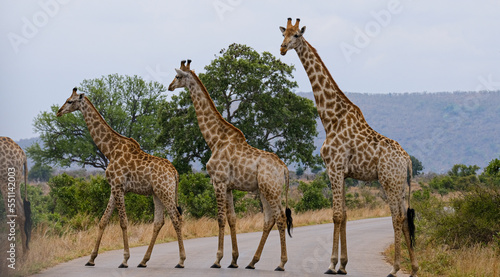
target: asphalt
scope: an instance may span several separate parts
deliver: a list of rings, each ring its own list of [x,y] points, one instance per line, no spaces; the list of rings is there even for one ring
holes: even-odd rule
[[[295,228],[292,234],[293,238],[287,236],[288,260],[284,272],[277,272],[273,270],[279,265],[280,257],[279,235],[276,230],[272,231],[264,248],[261,259],[256,265],[256,270],[244,269],[252,258],[260,240],[261,232],[241,234],[237,235],[240,254],[238,261],[239,268],[235,269],[227,268],[231,260],[231,245],[229,235],[225,239],[224,257],[221,262],[222,269],[210,269],[215,259],[218,238],[214,237],[185,240],[185,245],[187,258],[183,269],[174,268],[178,261],[178,247],[176,242],[155,245],[151,259],[145,269],[136,267],[142,259],[147,246],[131,248],[131,256],[128,262],[130,268],[118,268],[123,258],[123,250],[118,250],[102,253],[96,258],[94,267],[88,267],[84,266],[90,256],[82,257],[50,268],[34,276],[40,277],[45,276],[97,276],[127,277],[144,276],[201,276],[205,277],[218,276],[271,276],[275,277],[290,276],[323,276],[329,265],[332,246],[333,224],[318,225]],[[349,261],[346,268],[348,275],[352,277],[365,276],[387,276],[392,267],[384,261],[381,253],[393,240],[393,231],[390,217],[351,221],[347,223],[347,237]],[[400,272],[398,276],[408,276]]]

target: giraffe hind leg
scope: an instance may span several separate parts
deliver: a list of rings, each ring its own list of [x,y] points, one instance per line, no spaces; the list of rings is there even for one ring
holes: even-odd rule
[[[148,248],[143,259],[139,265],[137,267],[143,268],[147,267],[146,263],[149,261],[152,253],[153,248],[159,232],[163,226],[165,221],[164,218],[164,212],[165,208],[163,204],[160,200],[156,195],[153,195],[154,206],[155,208],[154,217],[154,221],[153,234]]]

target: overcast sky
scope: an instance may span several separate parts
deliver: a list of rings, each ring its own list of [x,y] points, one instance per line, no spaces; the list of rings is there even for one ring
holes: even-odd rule
[[[155,80],[168,86],[181,59],[193,59],[191,68],[200,73],[221,49],[234,42],[248,45],[259,52],[268,51],[286,63],[296,65],[294,76],[299,85],[297,92],[313,91],[295,51],[291,51],[283,58],[279,53],[282,36],[278,27],[285,26],[287,17],[301,18],[301,26],[308,26],[304,37],[315,47],[341,89],[346,92],[387,93],[491,90],[500,88],[500,1],[394,1],[390,0],[380,1],[260,1],[238,0],[174,1],[143,1],[117,0],[109,1],[57,0],[23,1],[2,0],[0,6],[0,136],[9,136],[16,140],[37,136],[32,127],[34,117],[42,111],[48,111],[53,104],[62,105],[73,89],[85,79],[97,78],[109,74],[138,75],[148,80]]]

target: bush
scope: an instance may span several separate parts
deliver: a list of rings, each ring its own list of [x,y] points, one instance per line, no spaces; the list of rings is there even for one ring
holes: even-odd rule
[[[208,175],[201,173],[196,173],[192,174],[183,174],[180,176],[179,187],[179,203],[186,213],[195,218],[208,217],[213,218],[217,218],[217,204],[213,186]],[[243,191],[233,190],[233,201],[235,208],[235,212],[239,215],[252,211],[259,210],[260,204],[260,200],[247,197],[245,197],[248,193]]]
[[[419,191],[414,193],[413,201],[415,209],[417,212],[417,225],[418,231],[428,234],[431,240],[441,244],[445,244],[453,248],[458,248],[464,246],[470,246],[479,243],[488,244],[498,239],[496,236],[500,231],[500,188],[489,187],[482,185],[478,185],[469,191],[464,193],[462,197],[454,198],[448,203],[444,202],[429,194],[428,190]]]
[[[309,184],[301,181],[299,183],[298,190],[302,193],[302,197],[296,204],[294,209],[298,212],[303,212],[309,210],[316,210],[329,207],[331,206],[331,201],[325,197],[324,191],[328,189],[327,185],[323,179],[320,174],[314,181]]]

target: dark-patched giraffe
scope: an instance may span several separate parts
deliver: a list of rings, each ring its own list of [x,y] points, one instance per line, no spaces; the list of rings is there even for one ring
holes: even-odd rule
[[[18,241],[19,237],[15,240],[15,237],[2,237],[2,243],[9,243],[9,249],[11,243],[15,244],[15,251],[22,254],[22,258],[26,258],[29,248],[29,243],[31,235],[31,209],[29,201],[27,201],[27,188],[28,184],[27,179],[28,172],[27,159],[26,155],[22,148],[9,137],[0,137],[0,188],[3,199],[6,217],[5,221],[10,233],[11,228],[18,229],[14,234],[18,232],[21,236],[21,242]],[[4,259],[0,262],[0,269],[6,269],[7,259]],[[25,187],[25,195],[23,200],[21,193],[21,186],[23,180]],[[4,255],[0,255],[3,259]]]
[[[175,168],[168,160],[150,155],[141,150],[140,146],[134,139],[123,136],[112,129],[106,122],[91,102],[83,93],[78,94],[75,87],[72,94],[57,113],[58,117],[77,110],[81,111],[94,142],[99,149],[109,160],[105,175],[111,187],[111,194],[105,211],[100,221],[97,241],[86,266],[94,266],[102,236],[115,207],[117,208],[124,241],[124,259],[119,268],[128,268],[127,262],[130,256],[127,231],[128,220],[125,209],[124,196],[128,192],[144,195],[153,195],[155,209],[153,234],[148,248],[143,259],[137,267],[145,267],[150,258],[157,236],[164,223],[164,214],[166,209],[177,235],[180,259],[175,268],[183,268],[186,256],[181,232],[182,226],[182,217],[181,210],[178,206],[178,174]]]
[[[254,148],[248,144],[242,132],[224,119],[216,108],[207,90],[198,77],[190,68],[190,59],[186,66],[186,61],[182,61],[180,69],[176,69],[177,74],[168,89],[172,91],[178,88],[188,88],[195,109],[200,130],[212,153],[206,167],[215,191],[217,203],[219,232],[218,241],[218,249],[215,261],[211,268],[221,268],[220,262],[223,256],[224,232],[226,217],[230,228],[232,247],[232,261],[229,268],[238,268],[237,260],[239,255],[236,237],[236,215],[234,209],[232,190],[234,189],[244,191],[259,191],[265,217],[262,237],[256,252],[251,262],[246,268],[253,269],[260,258],[265,243],[269,234],[275,223],[277,224],[280,236],[281,250],[281,262],[275,270],[283,271],[287,259],[285,225],[288,229],[289,235],[292,222],[291,213],[287,203],[287,196],[289,185],[288,171],[287,167],[275,154]],[[286,208],[284,213],[281,203],[281,198],[284,183],[286,188],[285,194]]]
[[[412,265],[412,276],[416,276],[418,266],[413,247],[414,235],[413,212],[408,198],[408,209],[405,208],[405,194],[406,186],[410,187],[412,168],[410,157],[399,143],[380,134],[371,128],[366,121],[360,109],[347,98],[337,85],[315,49],[303,37],[306,27],[299,28],[300,18],[292,26],[292,19],[288,17],[287,28],[280,27],[284,39],[280,49],[281,54],[285,55],[289,49],[295,49],[311,83],[318,112],[326,132],[326,139],[320,152],[325,164],[332,185],[333,201],[333,218],[334,226],[331,262],[327,274],[346,274],[345,266],[348,262],[346,240],[346,212],[344,179],[348,177],[364,181],[378,180],[387,196],[387,201],[390,207],[395,239],[395,258],[392,270],[388,276],[395,276],[400,267],[401,253],[401,236],[403,232],[407,244]],[[340,266],[339,271],[334,271],[338,262],[339,238],[341,247]]]

